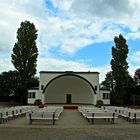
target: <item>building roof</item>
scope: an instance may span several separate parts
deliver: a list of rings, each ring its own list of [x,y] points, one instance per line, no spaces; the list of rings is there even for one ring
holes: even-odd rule
[[[90,75],[90,73],[95,74],[99,74],[99,72],[87,71],[40,71],[40,73],[75,73],[79,74],[77,73],[82,74],[80,73],[84,74],[85,72],[85,74],[89,73]]]

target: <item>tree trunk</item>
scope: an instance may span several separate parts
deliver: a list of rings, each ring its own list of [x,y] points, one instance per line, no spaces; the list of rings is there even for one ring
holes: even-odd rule
[[[20,93],[20,104],[23,105],[27,105],[27,97],[28,91],[26,90],[22,91]]]

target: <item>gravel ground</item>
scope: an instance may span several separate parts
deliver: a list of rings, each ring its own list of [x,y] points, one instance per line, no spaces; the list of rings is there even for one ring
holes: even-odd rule
[[[28,128],[0,128],[0,140],[139,140],[140,138],[140,128],[131,129],[131,128],[109,128],[84,128],[86,129],[74,128],[71,129],[67,128]]]
[[[82,117],[78,111],[65,110],[61,117],[56,123],[57,124],[53,126],[50,122],[50,124],[45,123],[35,122],[31,125],[28,124],[25,118],[26,117],[19,118],[15,120],[9,122],[5,124],[0,124],[0,140],[140,140],[140,123],[136,124],[133,124],[122,119],[116,119],[115,124],[111,124],[107,122],[97,120],[94,125],[90,124]]]

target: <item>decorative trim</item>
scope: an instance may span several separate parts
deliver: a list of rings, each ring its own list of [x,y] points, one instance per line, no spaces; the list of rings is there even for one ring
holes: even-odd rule
[[[99,72],[95,72],[87,71],[88,72],[80,71],[40,71],[40,73],[54,73],[65,74],[69,73],[82,74],[99,74]]]

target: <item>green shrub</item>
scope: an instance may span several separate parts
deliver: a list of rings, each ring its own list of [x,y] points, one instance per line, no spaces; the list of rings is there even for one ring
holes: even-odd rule
[[[34,101],[34,105],[38,106],[42,106],[42,102],[41,99],[37,99]]]
[[[99,108],[104,105],[102,100],[98,100],[96,103],[96,107],[100,107]]]

